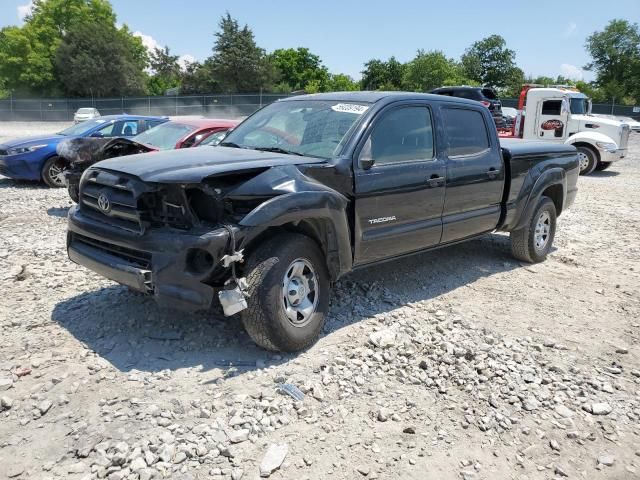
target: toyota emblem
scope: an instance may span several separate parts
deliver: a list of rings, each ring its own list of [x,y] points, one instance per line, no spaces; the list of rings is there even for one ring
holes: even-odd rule
[[[109,212],[111,207],[110,202],[108,198],[104,193],[100,193],[97,200],[98,206],[103,212]]]

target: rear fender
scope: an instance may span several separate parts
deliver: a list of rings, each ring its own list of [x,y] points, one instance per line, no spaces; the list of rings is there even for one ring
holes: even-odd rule
[[[508,229],[511,230],[517,230],[525,227],[534,211],[542,195],[549,187],[558,186],[561,190],[561,211],[566,203],[567,188],[566,171],[561,168],[552,168],[542,172],[536,181],[528,183],[531,188],[524,188],[517,202],[517,206],[518,214],[516,215],[517,221],[516,226]]]

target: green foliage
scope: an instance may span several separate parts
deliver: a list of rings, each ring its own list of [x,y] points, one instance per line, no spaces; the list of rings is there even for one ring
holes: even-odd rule
[[[270,54],[268,60],[275,68],[279,76],[280,82],[289,86],[289,91],[306,90],[308,85],[313,82],[314,86],[322,89],[326,87],[329,77],[328,69],[322,63],[319,56],[312,53],[306,48],[302,48],[278,49]]]
[[[71,96],[107,96],[139,94],[144,92],[144,77],[139,58],[136,57],[136,48],[129,43],[127,33],[117,29],[113,26],[102,23],[72,25],[65,34],[64,38],[57,51],[55,62],[56,71],[65,93]]]
[[[585,46],[593,60],[583,68],[596,72],[596,83],[603,91],[607,98],[615,98],[619,101],[628,95],[640,103],[640,32],[637,24],[631,24],[628,20],[614,19],[600,32],[595,32],[587,38]]]
[[[202,63],[196,62],[187,65],[185,70],[182,75],[180,92],[183,94],[193,94],[216,93],[221,91],[220,85],[213,75],[213,69],[210,59]]]
[[[239,93],[256,92],[262,89],[266,89],[272,84],[275,74],[273,67],[268,61],[265,51],[257,46],[252,32],[248,26],[240,27],[238,21],[233,19],[228,12],[221,20],[219,24],[220,30],[215,34],[216,40],[210,60],[213,75],[219,83],[224,92]]]
[[[403,79],[405,71],[405,65],[392,56],[387,62],[377,59],[372,59],[365,63],[365,70],[361,72],[362,76],[361,85],[363,90],[381,90],[388,91],[401,90],[403,85]]]
[[[343,74],[330,74],[327,87],[327,91],[356,91],[360,89],[360,83],[353,80],[350,76]]]
[[[461,66],[452,59],[446,57],[443,52],[437,50],[426,52],[423,50],[419,50],[415,58],[406,65],[402,83],[404,90],[425,92],[441,86],[470,84],[474,83],[469,79],[465,77]]]
[[[147,79],[147,90],[150,95],[164,95],[166,90],[180,86],[181,82],[182,72],[178,62],[179,56],[170,54],[170,48],[166,47],[162,49],[156,48],[150,55],[149,64],[153,74]]]
[[[479,84],[497,88],[505,88],[512,87],[510,80],[511,77],[520,75],[521,70],[515,65],[515,53],[513,50],[506,48],[506,41],[499,35],[492,35],[474,43],[464,53],[461,58],[462,68],[466,76]]]

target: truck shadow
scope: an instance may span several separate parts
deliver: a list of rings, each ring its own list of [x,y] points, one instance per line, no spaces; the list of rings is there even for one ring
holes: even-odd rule
[[[297,355],[274,355],[255,346],[243,329],[237,318],[226,318],[216,312],[189,314],[159,308],[151,298],[131,292],[127,288],[116,285],[78,295],[55,305],[51,318],[66,329],[91,350],[124,373],[132,370],[153,372],[199,366],[202,371],[222,368],[228,376],[256,369],[256,362],[266,361],[270,365],[291,360]],[[521,267],[520,263],[510,257],[508,236],[495,234],[459,245],[383,264],[355,272],[341,280],[336,286],[323,336],[329,336],[342,328],[377,314],[384,314],[408,303],[432,299],[482,278]]]
[[[5,188],[12,188],[27,189],[25,188],[34,189],[46,189],[50,187],[48,187],[42,183],[37,181],[23,180],[16,180],[5,177],[0,177],[0,189]]]

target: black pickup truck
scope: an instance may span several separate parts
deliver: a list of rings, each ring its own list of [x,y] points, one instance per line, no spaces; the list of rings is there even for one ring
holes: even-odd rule
[[[80,203],[69,211],[67,249],[70,259],[117,282],[154,296],[161,305],[192,311],[210,309],[216,295],[226,315],[240,314],[245,328],[256,343],[269,350],[296,351],[308,347],[318,338],[328,309],[331,286],[340,277],[357,268],[478,237],[496,230],[510,232],[514,257],[527,262],[543,262],[552,247],[557,217],[571,205],[577,192],[578,162],[574,146],[516,140],[500,143],[490,113],[482,104],[464,99],[414,93],[353,92],[298,96],[275,102],[252,115],[228,134],[219,147],[170,151],[101,161],[84,172],[80,183]]]

